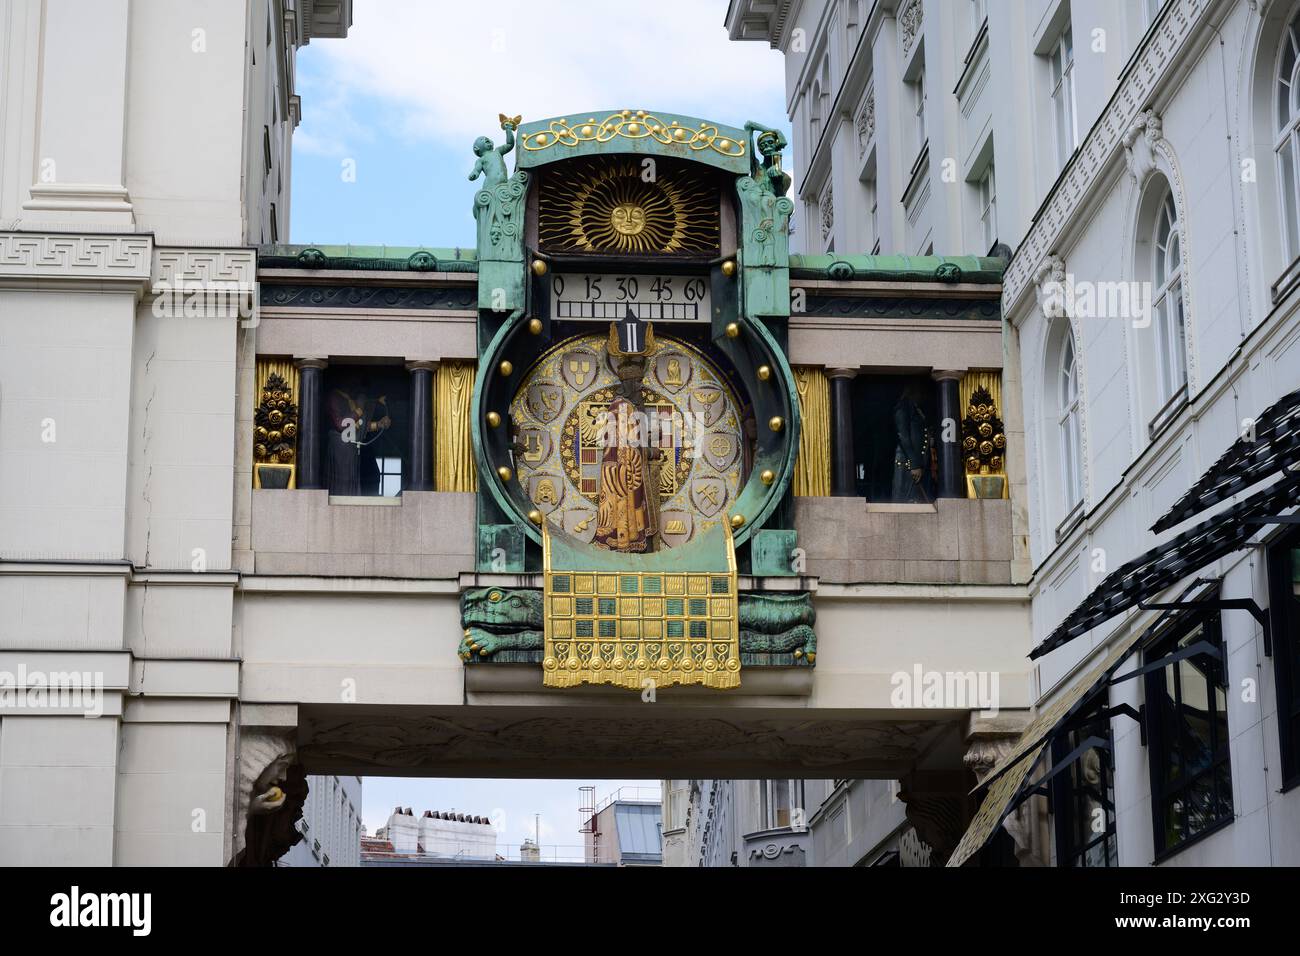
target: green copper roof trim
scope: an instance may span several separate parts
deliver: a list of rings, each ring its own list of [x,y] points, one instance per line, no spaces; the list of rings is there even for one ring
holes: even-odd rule
[[[638,108],[596,110],[549,118],[523,124],[519,127],[516,168],[533,168],[559,160],[583,156],[618,154],[673,157],[707,164],[735,174],[747,174],[751,172],[750,137],[743,129],[692,116],[648,110]]]
[[[855,255],[790,255],[791,278],[815,279],[936,282],[945,284],[966,283],[996,284],[1001,282],[1008,260],[994,257],[955,256]]]
[[[345,245],[291,245],[279,244],[258,247],[259,267],[266,268],[328,269],[336,270],[438,272],[477,272],[477,254],[474,248],[361,246]]]

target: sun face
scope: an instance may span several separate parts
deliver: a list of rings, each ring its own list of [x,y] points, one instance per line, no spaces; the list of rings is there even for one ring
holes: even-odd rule
[[[716,255],[719,244],[718,193],[697,170],[660,161],[655,175],[647,179],[640,164],[621,160],[600,162],[578,159],[549,170],[539,198],[539,241],[543,250],[624,255],[674,254],[684,256]]]
[[[611,213],[611,224],[615,231],[625,236],[635,236],[644,230],[646,223],[646,215],[644,209],[634,203],[626,202],[615,206]]]

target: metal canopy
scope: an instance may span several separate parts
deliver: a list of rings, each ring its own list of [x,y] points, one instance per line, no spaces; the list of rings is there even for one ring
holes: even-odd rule
[[[1110,618],[1151,598],[1217,559],[1242,548],[1259,529],[1259,518],[1274,516],[1295,505],[1300,476],[1287,475],[1280,481],[1137,557],[1109,574],[1056,628],[1029,656],[1034,660],[1060,647]]]
[[[1220,581],[1197,579],[1179,595],[1179,607],[1167,609],[1149,627],[1127,634],[1112,648],[1103,661],[1065,690],[1026,727],[1008,755],[1001,760],[975,790],[987,788],[987,793],[969,827],[947,862],[947,866],[961,866],[988,842],[1002,822],[1022,801],[1028,788],[1041,786],[1045,780],[1030,781],[1033,771],[1058,735],[1071,727],[1071,723],[1101,687],[1130,677],[1114,679],[1113,675],[1130,655],[1142,644],[1158,640],[1189,616],[1204,612],[1219,591]],[[1155,662],[1165,667],[1172,660],[1172,655]],[[1057,773],[1068,760],[1051,771]]]
[[[1166,530],[1219,502],[1226,500],[1275,473],[1300,463],[1300,389],[1286,395],[1263,412],[1254,422],[1253,433],[1239,437],[1206,472],[1150,529],[1156,532]]]

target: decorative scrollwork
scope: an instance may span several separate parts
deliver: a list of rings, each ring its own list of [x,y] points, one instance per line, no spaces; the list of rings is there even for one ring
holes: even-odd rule
[[[675,121],[667,123],[644,110],[625,109],[608,115],[599,120],[591,116],[586,122],[570,123],[565,117],[550,121],[547,128],[522,136],[523,148],[529,151],[545,150],[557,146],[574,147],[584,142],[604,143],[620,137],[636,140],[651,138],[664,145],[682,145],[696,151],[711,150],[727,157],[745,156],[746,148],[744,141],[722,135],[717,126],[703,122],[696,128],[685,127]]]

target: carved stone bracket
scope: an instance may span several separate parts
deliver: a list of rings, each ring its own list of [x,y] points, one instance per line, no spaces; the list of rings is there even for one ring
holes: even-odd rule
[[[1061,317],[1064,313],[1064,289],[1066,281],[1066,267],[1063,259],[1054,254],[1048,254],[1034,273],[1034,283],[1038,305],[1044,316],[1050,319]]]
[[[307,793],[305,774],[298,763],[294,732],[257,732],[245,730],[241,737],[236,815],[234,822],[232,863],[237,866],[268,866],[302,838],[295,825],[300,818]]]
[[[1030,801],[1024,801],[1002,821],[1002,826],[1015,842],[1015,855],[1021,866],[1035,866],[1044,864],[1045,858],[1036,836],[1038,820]],[[968,748],[963,757],[963,764],[973,772],[978,782],[982,784],[999,763],[1011,753],[1019,738],[1019,734],[976,735],[968,743]]]
[[[1130,177],[1135,184],[1141,184],[1156,167],[1156,150],[1163,138],[1161,117],[1152,109],[1147,109],[1136,116],[1122,137],[1122,143],[1126,153],[1126,162]]]

